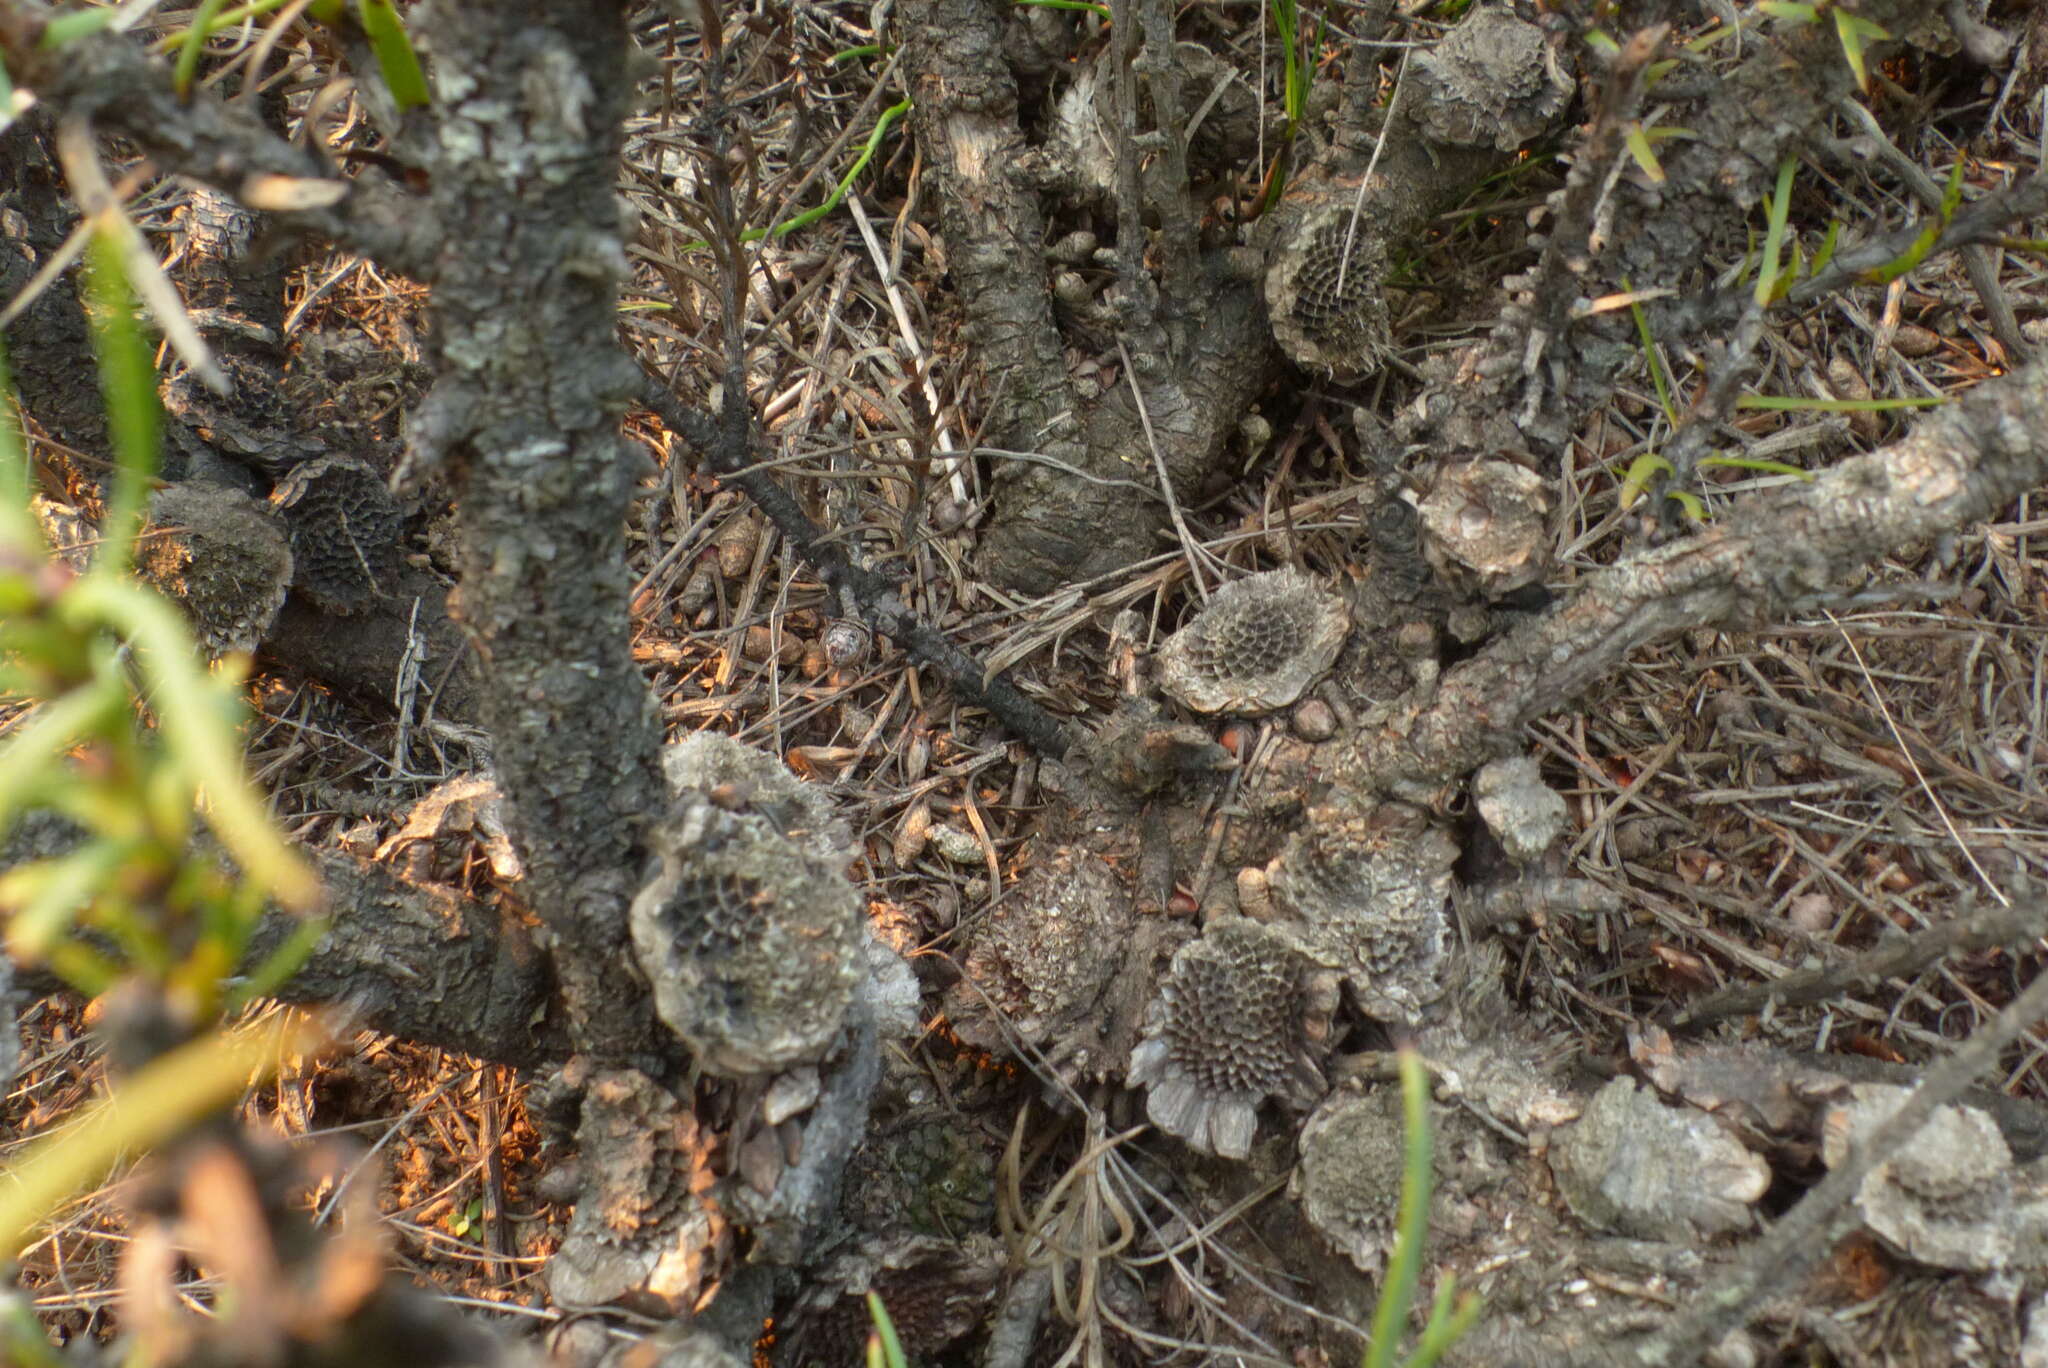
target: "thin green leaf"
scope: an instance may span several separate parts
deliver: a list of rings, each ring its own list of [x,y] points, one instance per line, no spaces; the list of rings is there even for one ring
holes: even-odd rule
[[[390,0],[358,0],[358,14],[365,33],[377,58],[384,81],[400,111],[429,104],[431,96],[421,65],[407,35],[402,21]]]
[[[0,876],[0,912],[7,912],[6,948],[21,963],[40,964],[52,945],[67,934],[101,890],[111,883],[136,848],[130,843],[93,840],[63,855],[17,865]]]
[[[1818,6],[1811,3],[1797,3],[1793,0],[1763,0],[1758,7],[1769,17],[1797,24],[1813,23],[1818,17]]]
[[[41,530],[30,510],[33,482],[28,451],[19,420],[3,338],[0,338],[0,551],[9,551],[36,562],[46,550]],[[0,604],[0,615],[6,612],[5,606]]]
[[[1393,1368],[1404,1328],[1419,1277],[1423,1247],[1426,1240],[1433,1179],[1434,1145],[1430,1118],[1427,1074],[1418,1054],[1404,1047],[1398,1055],[1404,1119],[1404,1161],[1395,1237],[1371,1327],[1371,1342],[1363,1359],[1364,1368]]]
[[[102,680],[45,703],[9,733],[0,749],[0,838],[5,835],[20,812],[35,804],[31,800],[61,756],[81,739],[118,720],[127,703],[123,691],[111,680]]]
[[[101,530],[102,546],[93,566],[94,574],[113,575],[125,573],[142,520],[148,488],[157,462],[160,422],[154,363],[140,327],[116,232],[103,228],[95,230],[88,246],[87,292],[92,304],[89,317],[117,469]]]
[[[879,56],[883,50],[881,44],[865,44],[844,49],[831,55],[827,63],[836,65],[866,57]]]
[[[1788,156],[1781,164],[1767,214],[1767,228],[1760,271],[1753,297],[1758,308],[1766,308],[1770,304],[1778,282],[1783,242],[1789,210],[1789,198],[1796,158]]]
[[[912,101],[907,98],[882,111],[862,150],[849,169],[822,203],[771,227],[746,229],[741,235],[742,242],[755,242],[771,236],[779,238],[817,221],[837,208],[855,180],[870,162],[889,129],[914,107]],[[700,239],[683,245],[683,251],[708,251],[709,244]]]
[[[1679,504],[1689,518],[1696,522],[1704,523],[1708,520],[1704,504],[1697,496],[1688,491],[1676,490],[1667,490],[1665,497]]]
[[[174,92],[182,99],[188,98],[190,89],[207,36],[212,31],[211,22],[225,0],[202,0],[181,41],[173,72]]]
[[[1699,463],[1702,467],[1715,467],[1747,470],[1755,472],[1791,476],[1806,481],[1812,481],[1815,477],[1813,473],[1789,464],[1769,459],[1735,455],[1725,455],[1715,454],[1702,459]]]
[[[1817,276],[1824,271],[1835,253],[1841,229],[1840,220],[1832,220],[1829,225],[1822,243],[1816,252],[1810,270],[1810,276]]]
[[[119,1083],[105,1098],[80,1109],[65,1123],[10,1157],[8,1183],[0,1186],[0,1258],[15,1259],[44,1221],[69,1198],[102,1180],[122,1157],[158,1147],[204,1117],[231,1104],[254,1084],[268,1078],[291,1056],[313,1053],[327,1038],[317,1022],[299,1014],[284,1014],[273,1022],[252,1028],[214,1032],[166,1053]]]
[[[1638,456],[1628,468],[1618,494],[1619,505],[1625,509],[1634,506],[1656,477],[1675,473],[1675,469],[1668,460],[1655,452],[1645,452]]]
[[[302,911],[319,902],[320,884],[308,866],[286,845],[271,823],[264,803],[242,773],[237,735],[222,710],[219,690],[206,674],[182,616],[163,599],[135,582],[92,576],[70,587],[61,603],[72,619],[104,625],[133,644],[135,657],[150,685],[159,733],[191,782],[203,792],[209,804],[208,823],[247,875],[280,903]]]
[[[1611,59],[1620,55],[1621,49],[1617,40],[1605,31],[1597,28],[1587,31],[1584,36],[1587,46],[1604,57]]]
[[[875,1329],[875,1341],[879,1342],[882,1364],[889,1368],[907,1368],[907,1361],[899,1338],[890,1316],[878,1295],[869,1290],[866,1300]]]
[[[1790,396],[1752,396],[1738,397],[1737,409],[1780,411],[1852,412],[1879,412],[1892,410],[1937,407],[1949,402],[1946,398],[1938,396],[1860,399],[1805,398]]]
[[[1106,6],[1082,0],[1012,0],[1015,4],[1062,10],[1084,11],[1096,14],[1107,22],[1112,18],[1110,9]]]
[[[1678,421],[1669,383],[1660,354],[1649,331],[1647,320],[1638,301],[1631,299],[1630,307],[1653,383],[1662,409],[1669,421],[1675,426]],[[1633,294],[1633,287],[1625,276],[1622,287]]]
[[[1837,34],[1846,59],[1857,82],[1859,90],[1867,93],[1869,88],[1864,46],[1867,41],[1881,41],[1889,37],[1888,32],[1878,24],[1837,5],[1833,10]]]
[[[1630,122],[1625,131],[1625,145],[1635,161],[1653,183],[1660,184],[1665,183],[1666,177],[1652,147],[1650,139],[1639,122]]]
[[[45,25],[39,45],[43,50],[53,51],[81,38],[107,30],[121,15],[121,10],[116,6],[70,12],[52,16]]]

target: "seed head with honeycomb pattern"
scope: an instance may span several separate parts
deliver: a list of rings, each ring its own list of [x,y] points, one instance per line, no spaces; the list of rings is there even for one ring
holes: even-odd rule
[[[1290,705],[1333,663],[1350,629],[1350,613],[1343,600],[1300,571],[1284,570],[1253,575],[1223,587],[1199,614],[1165,643],[1158,656],[1158,683],[1167,694],[1197,712],[1262,713]]]
[[[1312,962],[1345,976],[1362,1009],[1373,1018],[1412,1025],[1419,1020],[1422,1006],[1439,995],[1446,952],[1446,908],[1459,846],[1421,810],[1403,803],[1389,801],[1363,806],[1341,801],[1309,808],[1302,829],[1290,838],[1268,873],[1276,897],[1298,920],[1287,925],[1289,935]]]
[[[821,1058],[834,1043],[865,969],[860,898],[834,862],[799,844],[759,813],[730,811],[699,795],[687,794],[650,835],[655,868],[629,910],[630,929],[637,960],[652,984],[658,1014],[692,1049],[708,1072],[735,1076],[769,1073]]]
[[[1324,1086],[1306,1028],[1315,1003],[1304,978],[1309,967],[1276,931],[1249,918],[1221,918],[1178,952],[1150,1009],[1143,1039],[1133,1051],[1127,1081],[1130,1086],[1148,1088],[1147,1113],[1154,1124],[1200,1151],[1240,1160],[1249,1154],[1260,1104],[1274,1096],[1305,1107]]]

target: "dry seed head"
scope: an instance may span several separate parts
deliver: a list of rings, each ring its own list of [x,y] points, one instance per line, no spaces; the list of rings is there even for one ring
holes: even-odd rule
[[[730,811],[690,795],[649,837],[657,856],[653,873],[631,906],[629,920],[637,960],[653,987],[657,1013],[696,1053],[707,1071],[728,1075],[764,1074],[819,1059],[835,1040],[864,968],[864,927],[859,896],[833,863],[793,841],[758,813]]]
[[[1225,586],[1193,620],[1168,639],[1158,655],[1158,680],[1163,691],[1198,712],[1264,712],[1290,705],[1332,664],[1348,633],[1351,619],[1344,601],[1301,572],[1286,570],[1254,575]]]
[[[1418,57],[1410,76],[1416,91],[1407,107],[1427,138],[1442,143],[1512,150],[1543,131],[1564,108],[1574,88],[1559,62],[1556,50],[1539,28],[1499,8],[1475,8],[1471,16],[1438,44]]]
[[[294,586],[327,611],[346,615],[363,609],[389,589],[399,570],[400,511],[382,479],[364,463],[344,457],[320,457],[294,467],[280,479],[270,494],[271,505],[281,513],[290,530],[294,565]]]
[[[679,797],[701,796],[728,810],[752,813],[765,818],[780,832],[820,858],[841,866],[852,857],[852,838],[824,788],[798,780],[778,758],[718,732],[697,732],[663,749],[663,767],[672,792]]]
[[[1179,950],[1148,1014],[1145,1036],[1133,1052],[1127,1081],[1131,1087],[1148,1087],[1147,1112],[1153,1123],[1199,1150],[1231,1158],[1246,1158],[1255,1132],[1257,1108],[1270,1096],[1304,1104],[1321,1090],[1322,1081],[1305,1037],[1304,963],[1279,933],[1246,918],[1223,918],[1211,924],[1200,938]]]
[[[1495,598],[1537,581],[1548,567],[1550,539],[1547,518],[1551,500],[1542,478],[1532,471],[1504,460],[1477,460],[1443,468],[1418,509],[1425,555],[1447,582]]]
[[[1341,802],[1312,808],[1271,868],[1272,887],[1280,903],[1299,919],[1290,934],[1310,961],[1344,975],[1364,1011],[1379,1019],[1414,1023],[1423,1004],[1437,997],[1446,949],[1446,907],[1458,849],[1454,841],[1419,809],[1396,801],[1366,807]]]
[[[1300,1140],[1300,1162],[1290,1188],[1311,1224],[1361,1271],[1376,1276],[1393,1232],[1403,1173],[1404,1135],[1398,1090],[1386,1087],[1372,1094],[1341,1091],[1326,1099],[1304,1126]]]
[[[292,579],[293,560],[286,536],[276,517],[256,500],[224,484],[189,482],[167,486],[151,499],[151,528],[137,544],[137,568],[142,576],[180,602],[211,651],[252,651],[275,620]]]
[[[1305,368],[1342,377],[1364,376],[1377,370],[1391,346],[1391,321],[1381,288],[1387,267],[1385,243],[1366,221],[1353,226],[1355,187],[1345,191],[1339,181],[1334,188],[1283,207],[1278,242],[1265,278],[1265,292],[1274,338],[1293,361]]]

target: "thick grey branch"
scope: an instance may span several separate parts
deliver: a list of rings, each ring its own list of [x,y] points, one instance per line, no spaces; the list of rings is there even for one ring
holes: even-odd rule
[[[1878,557],[1982,520],[2048,478],[2048,433],[2037,416],[2048,406],[2048,365],[2037,362],[1922,420],[1906,438],[1880,451],[1844,462],[1795,492],[1747,499],[1700,535],[1640,553],[1592,577],[1564,603],[1447,673],[1433,700],[1408,717],[1361,737],[1342,765],[1353,781],[1381,792],[1436,785],[1516,748],[1526,722],[1570,703],[1639,647],[1689,627],[1754,623],[1792,613]]]

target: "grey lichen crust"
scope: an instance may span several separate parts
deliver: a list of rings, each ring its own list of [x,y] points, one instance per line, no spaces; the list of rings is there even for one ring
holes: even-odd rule
[[[1167,694],[1197,712],[1265,712],[1292,704],[1332,664],[1350,629],[1350,615],[1343,600],[1300,571],[1284,570],[1253,575],[1223,587],[1199,614],[1165,643],[1158,656],[1158,683]]]
[[[1344,976],[1367,1015],[1410,1025],[1419,1020],[1422,1006],[1438,996],[1446,948],[1446,908],[1459,847],[1418,808],[1391,801],[1365,806],[1342,802],[1313,807],[1268,871],[1272,891],[1295,920],[1284,925],[1290,937],[1311,962]]]
[[[1245,918],[1223,918],[1207,927],[1202,937],[1179,949],[1149,1014],[1144,1037],[1132,1054],[1127,1084],[1148,1089],[1147,1114],[1154,1124],[1199,1150],[1230,1158],[1246,1158],[1255,1133],[1258,1107],[1270,1097],[1301,1105],[1311,1102],[1323,1085],[1306,1027],[1314,1004],[1306,985],[1307,965],[1275,930]]]
[[[180,602],[210,650],[217,652],[253,650],[275,620],[293,577],[293,557],[280,522],[255,499],[224,484],[191,482],[167,486],[150,500],[151,529],[138,543],[136,561],[140,575]]]
[[[1365,1274],[1377,1275],[1393,1232],[1403,1172],[1404,1136],[1398,1092],[1390,1087],[1368,1094],[1341,1090],[1325,1100],[1304,1126],[1299,1143],[1300,1161],[1290,1189],[1312,1225],[1340,1252]]]
[[[1431,489],[1418,508],[1425,556],[1448,584],[1488,597],[1498,597],[1539,580],[1549,567],[1548,490],[1541,475],[1507,461],[1487,459],[1446,466],[1437,471]]]
[[[1594,1228],[1640,1238],[1690,1242],[1706,1236],[1746,1230],[1754,1226],[1753,1206],[1771,1182],[1769,1164],[1743,1146],[1715,1120],[1692,1109],[1668,1107],[1630,1078],[1611,1081],[1594,1097],[1579,1121],[1560,1130],[1550,1146],[1550,1168],[1573,1213]]]
[[[637,959],[652,984],[658,1015],[696,1052],[704,1067],[714,1073],[744,1075],[770,1072],[821,1058],[837,1036],[865,969],[861,899],[834,862],[799,844],[762,814],[727,810],[706,797],[687,794],[649,836],[657,857],[653,874],[632,904],[628,918]]]
[[[1939,1108],[1910,1140],[1867,1176],[1859,1188],[1854,1203],[1870,1230],[1911,1259],[1938,1267],[1976,1272],[2015,1267],[2048,1267],[2048,1194],[2042,1187],[2043,1161],[2018,1167],[1997,1122],[1979,1108],[1953,1105]],[[1854,1084],[1846,1100],[1830,1108],[1822,1120],[1822,1154],[1829,1168],[1837,1167],[1907,1100],[1909,1088],[1877,1084]]]
[[[1555,48],[1537,27],[1513,16],[1503,7],[1476,7],[1469,18],[1416,61],[1409,77],[1415,89],[1407,108],[1426,136],[1434,142],[1468,146],[1490,145],[1502,151],[1511,151],[1543,131],[1565,108],[1574,86],[1562,67]]]

